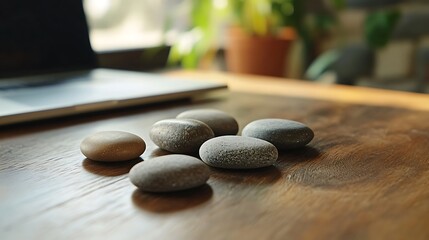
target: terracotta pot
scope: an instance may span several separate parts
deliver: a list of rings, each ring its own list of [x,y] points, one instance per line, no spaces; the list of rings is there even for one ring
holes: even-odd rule
[[[228,34],[226,53],[226,62],[228,70],[232,72],[241,73],[284,77],[287,73],[286,66],[286,61],[290,47],[295,37],[294,31],[290,28],[284,28],[278,36],[257,36],[249,35],[240,28],[234,27],[229,29]]]

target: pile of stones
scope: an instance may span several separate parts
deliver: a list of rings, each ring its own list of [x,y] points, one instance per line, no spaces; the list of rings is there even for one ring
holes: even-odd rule
[[[183,190],[193,188],[205,184],[211,175],[210,167],[233,169],[250,169],[266,167],[274,164],[278,157],[278,151],[301,147],[309,143],[314,137],[313,131],[305,125],[295,121],[283,119],[262,119],[254,121],[245,126],[242,131],[242,136],[237,136],[239,128],[237,121],[230,115],[222,111],[213,109],[197,109],[181,113],[174,119],[168,119],[155,122],[150,131],[150,138],[158,147],[173,154],[153,158],[136,164],[129,172],[130,181],[141,190],[151,192],[166,192]],[[146,148],[146,142],[141,138],[131,133],[118,131],[106,131],[96,133],[84,139],[80,147],[81,151],[88,159],[105,162],[124,161],[135,159],[142,155]],[[201,159],[192,157],[198,153]]]

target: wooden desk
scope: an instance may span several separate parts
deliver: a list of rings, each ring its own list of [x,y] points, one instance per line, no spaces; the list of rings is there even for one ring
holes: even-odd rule
[[[141,107],[107,113],[80,116],[3,128],[0,134],[0,239],[7,239],[404,239],[429,239],[429,96],[415,94],[336,86],[319,86],[308,83],[260,77],[186,72],[170,73],[178,77],[216,79],[229,82],[232,92],[225,92],[192,102],[180,102]],[[281,153],[276,166],[259,170],[239,171],[213,169],[213,174],[206,186],[189,191],[167,194],[151,194],[139,192],[128,180],[127,172],[135,162],[118,164],[100,164],[85,159],[79,150],[79,144],[86,135],[103,130],[123,130],[138,134],[146,140],[148,148],[141,158],[145,159],[164,154],[148,138],[149,127],[158,120],[175,117],[179,112],[195,108],[217,108],[230,113],[238,119],[241,129],[250,121],[261,118],[287,118],[304,122],[315,130],[315,138],[306,148]],[[242,91],[260,92],[265,94],[246,93]]]

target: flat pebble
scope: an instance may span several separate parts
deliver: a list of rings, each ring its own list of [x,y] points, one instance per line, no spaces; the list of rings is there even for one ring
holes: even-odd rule
[[[210,127],[204,123],[200,121],[191,119],[167,119],[156,122],[152,127],[150,131],[150,137],[153,142],[159,147],[170,152],[175,153],[194,153],[198,152],[199,147],[207,140],[214,137],[214,134]]]
[[[214,132],[215,136],[230,135],[237,135],[239,127],[237,122],[234,117],[222,111],[214,109],[194,109],[196,110],[191,110],[180,113],[176,118],[181,119],[193,119],[201,121],[208,125]]]
[[[87,137],[81,142],[80,147],[81,152],[89,159],[97,161],[111,162],[118,161],[125,161],[135,159],[139,157],[146,149],[146,145],[143,139],[133,134],[127,132],[117,131],[104,131],[93,134]]]
[[[221,136],[209,140],[202,145],[199,152],[201,158],[207,165],[220,168],[241,169],[260,168],[270,166],[275,163],[278,157],[278,152],[275,146],[268,142],[260,139],[238,136]]]
[[[314,132],[307,126],[299,122],[283,119],[260,119],[252,122],[245,126],[242,132],[242,136],[252,137],[262,139],[272,143],[280,150],[302,147],[309,143],[314,137]]]
[[[206,183],[210,175],[210,168],[197,158],[185,155],[176,154],[172,154],[149,159],[137,164],[130,170],[129,175],[130,181],[141,190],[152,192],[166,192],[184,190],[200,186]]]

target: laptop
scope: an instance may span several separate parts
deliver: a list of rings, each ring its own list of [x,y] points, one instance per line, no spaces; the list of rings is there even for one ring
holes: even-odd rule
[[[169,78],[147,73],[97,68],[97,60],[90,44],[87,24],[82,4],[80,0],[15,0],[0,2],[0,125],[96,111],[191,97],[211,90],[225,88],[224,84]]]

